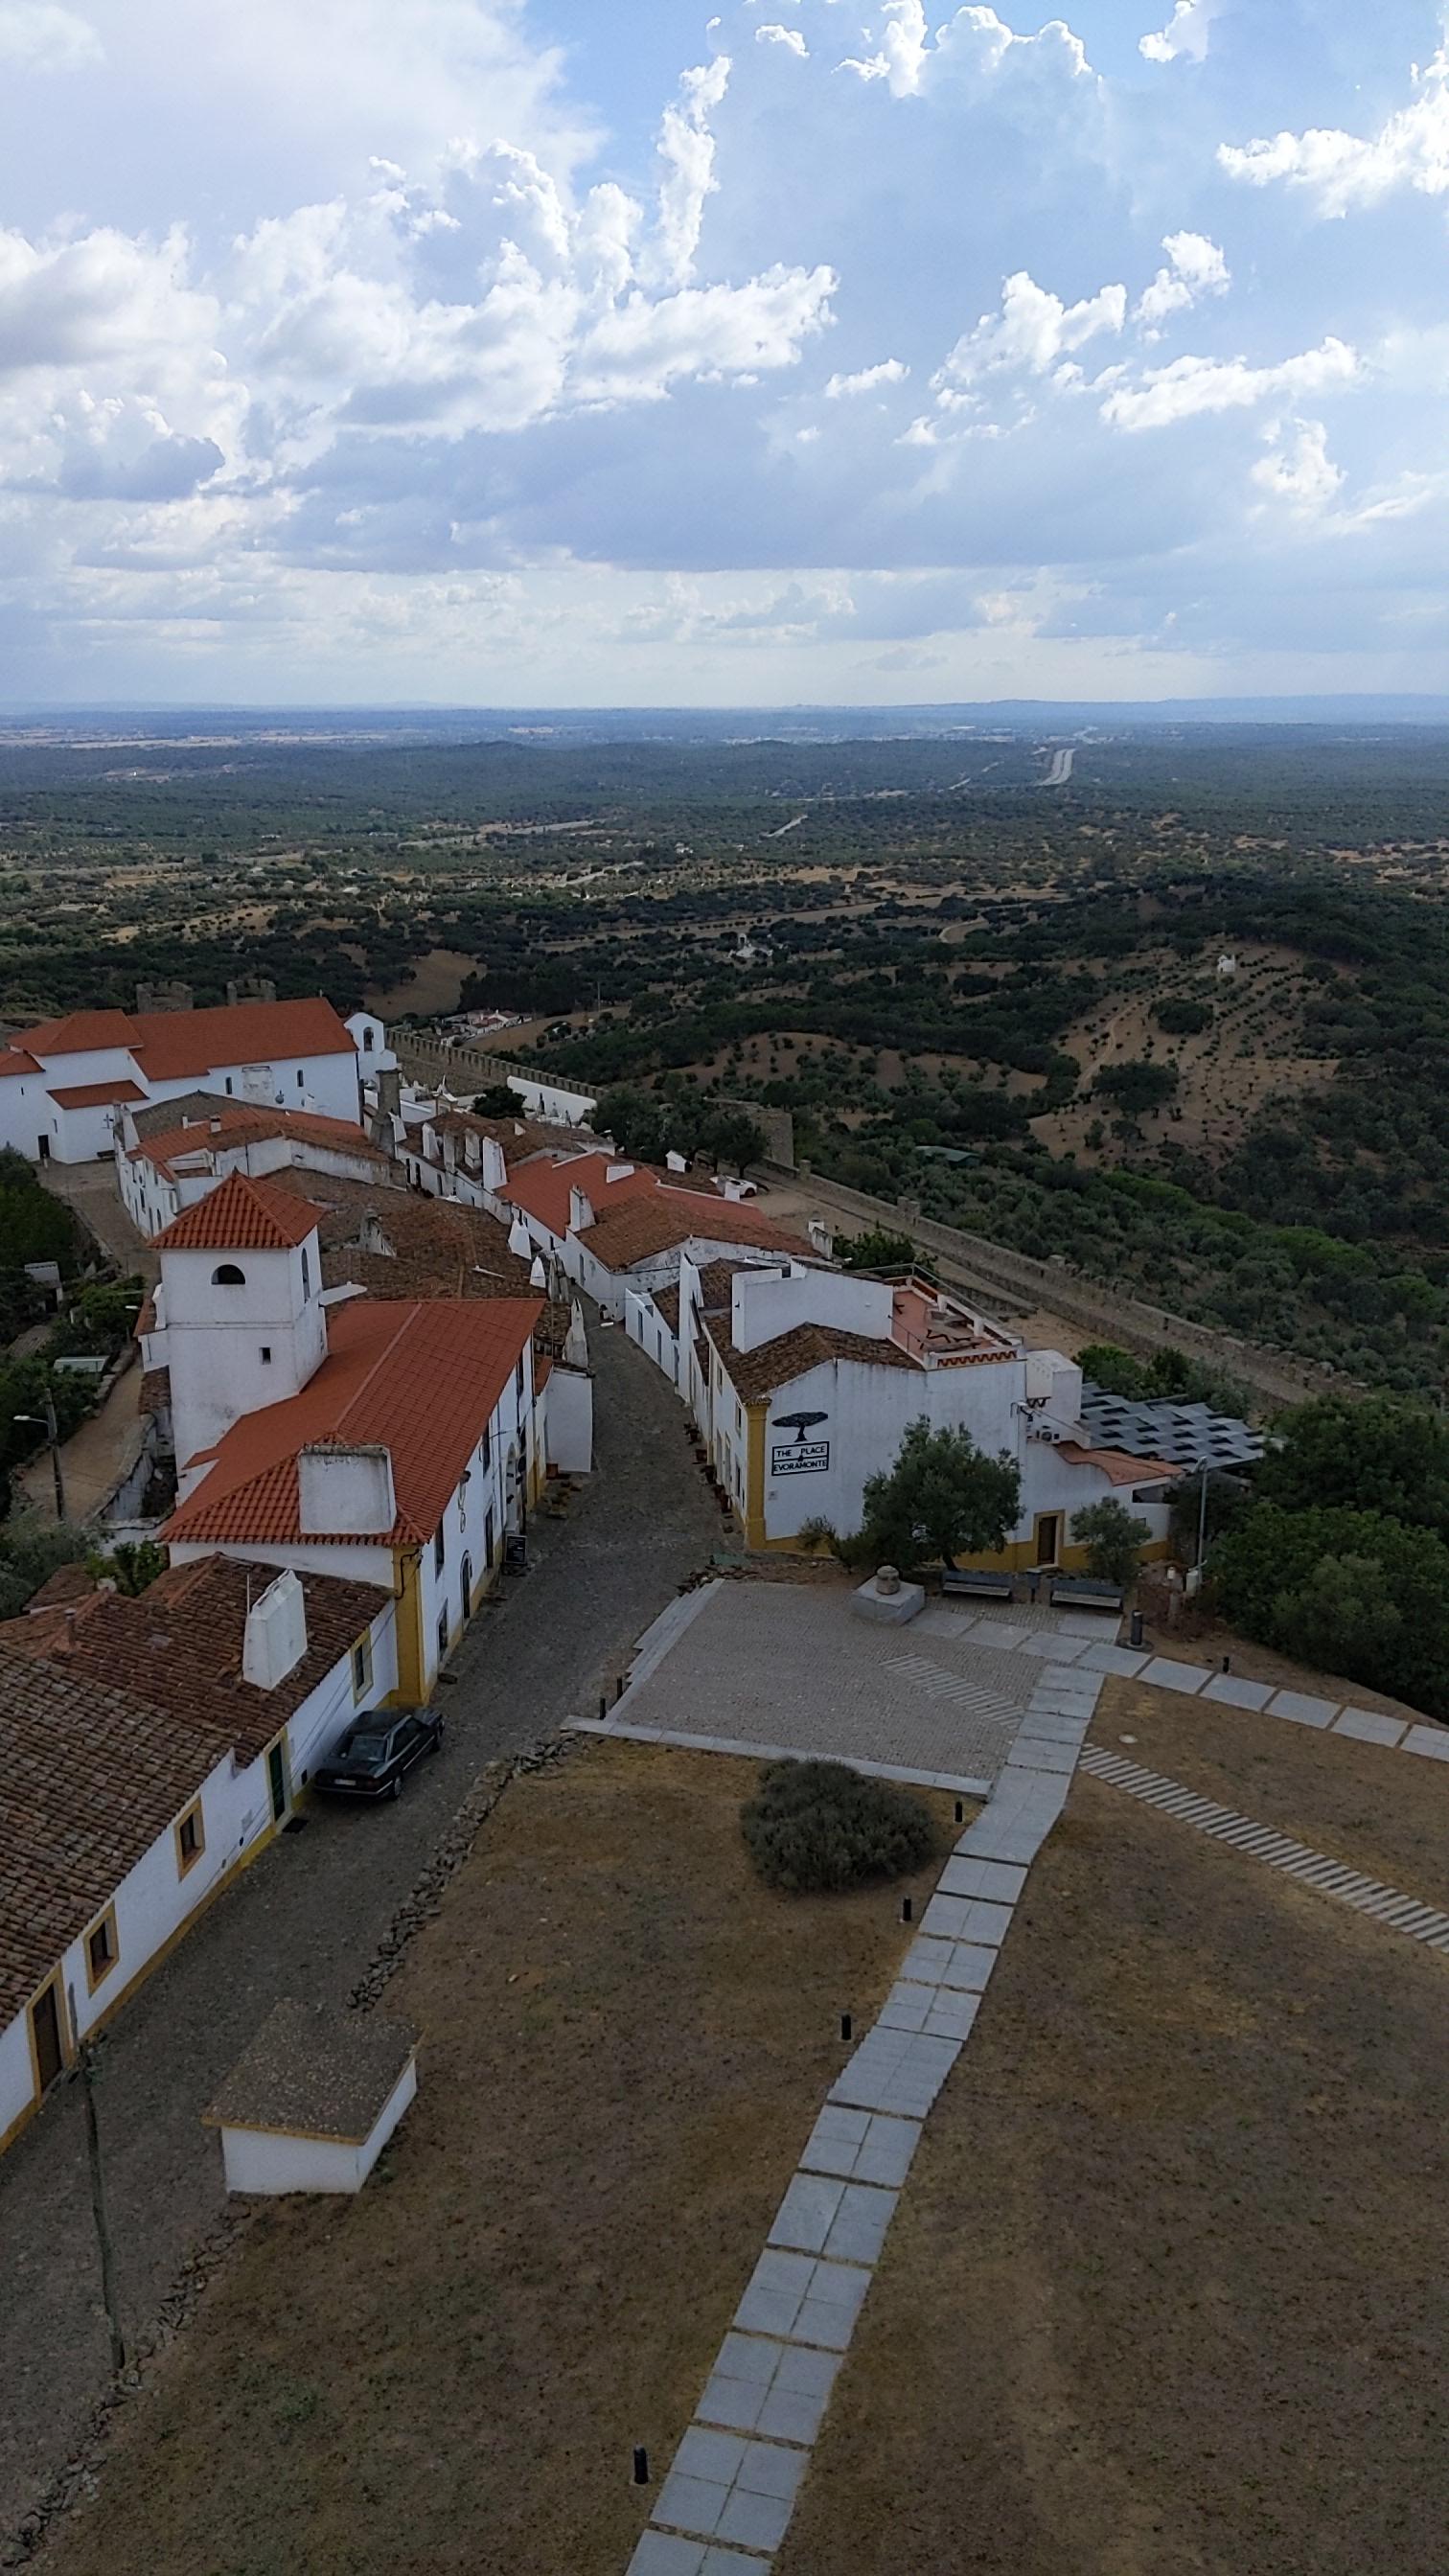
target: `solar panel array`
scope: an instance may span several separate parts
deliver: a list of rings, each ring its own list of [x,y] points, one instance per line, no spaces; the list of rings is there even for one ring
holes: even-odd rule
[[[1206,1466],[1228,1470],[1254,1463],[1263,1456],[1263,1437],[1240,1419],[1216,1413],[1203,1403],[1180,1403],[1169,1400],[1131,1401],[1112,1394],[1089,1380],[1083,1382],[1081,1416],[1090,1446],[1120,1450],[1131,1456],[1164,1460],[1187,1471]]]

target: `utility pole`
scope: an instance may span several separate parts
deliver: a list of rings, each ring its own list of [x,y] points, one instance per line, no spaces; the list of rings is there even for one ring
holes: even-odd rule
[[[106,2206],[95,2093],[95,2043],[77,2037],[77,2071],[82,2085],[92,2205],[97,2240],[102,2296],[108,2327],[112,2372],[117,2375],[125,2369],[126,2357],[115,2284],[113,2256]],[[77,2032],[74,1986],[67,1988],[72,2031]]]
[[[44,1414],[40,1416],[18,1414],[12,1418],[15,1422],[28,1423],[44,1429],[51,1457],[57,1521],[63,1524],[66,1519],[66,1501],[60,1452],[60,1436],[52,1392],[48,1384],[43,1393]]]

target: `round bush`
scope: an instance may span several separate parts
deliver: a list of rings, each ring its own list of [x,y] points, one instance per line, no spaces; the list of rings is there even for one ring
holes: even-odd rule
[[[824,1761],[786,1761],[763,1769],[757,1794],[741,1811],[742,1832],[757,1872],[767,1885],[790,1893],[839,1891],[912,1872],[932,1856],[937,1844],[932,1817],[920,1800],[891,1784],[862,1776],[843,1764]]]

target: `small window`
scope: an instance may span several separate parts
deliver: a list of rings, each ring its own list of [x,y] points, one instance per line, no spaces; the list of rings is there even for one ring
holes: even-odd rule
[[[233,1092],[233,1078],[228,1074],[225,1078],[225,1092],[230,1096]]]
[[[434,1563],[436,1571],[441,1572],[445,1566],[446,1548],[446,1535],[445,1528],[441,1523],[435,1535],[434,1548]]]
[[[446,1659],[449,1645],[449,1622],[447,1609],[445,1608],[440,1612],[437,1624],[437,1649],[440,1663]]]
[[[304,1300],[310,1298],[310,1269],[307,1251],[303,1246],[300,1257],[301,1281]]]
[[[302,1068],[298,1068],[296,1072],[296,1085],[300,1089],[304,1087],[304,1074]]]
[[[262,1365],[271,1365],[273,1356],[272,1347],[264,1344],[260,1349],[260,1360]]]
[[[485,1473],[491,1468],[492,1454],[491,1424],[485,1428],[481,1445],[480,1459],[482,1469]]]
[[[205,1831],[202,1805],[198,1799],[176,1823],[175,1832],[178,1877],[184,1877],[200,1858],[205,1850]]]
[[[516,1396],[520,1406],[524,1397],[525,1374],[525,1364],[521,1355],[517,1365],[515,1377]]]
[[[110,1906],[87,1935],[86,1944],[87,1968],[89,1989],[93,1993],[115,1965],[118,1955],[118,1944],[114,1906]]]
[[[212,1275],[212,1285],[226,1287],[244,1286],[246,1282],[246,1274],[238,1264],[225,1262],[217,1266]]]
[[[370,1637],[364,1637],[354,1646],[352,1654],[352,1673],[354,1698],[359,1700],[369,1691],[372,1680],[372,1658]]]
[[[363,1047],[365,1052],[372,1052],[374,1045],[374,1033],[370,1027],[365,1027],[363,1034]]]

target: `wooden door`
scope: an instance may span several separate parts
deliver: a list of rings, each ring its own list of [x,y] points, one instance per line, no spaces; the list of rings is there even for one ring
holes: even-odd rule
[[[31,2006],[31,2021],[39,2090],[45,2092],[61,2071],[64,2061],[57,1984],[52,1982]]]
[[[1037,1524],[1037,1537],[1036,1558],[1039,1567],[1054,1567],[1058,1561],[1060,1516],[1056,1514],[1047,1514],[1040,1517]]]

